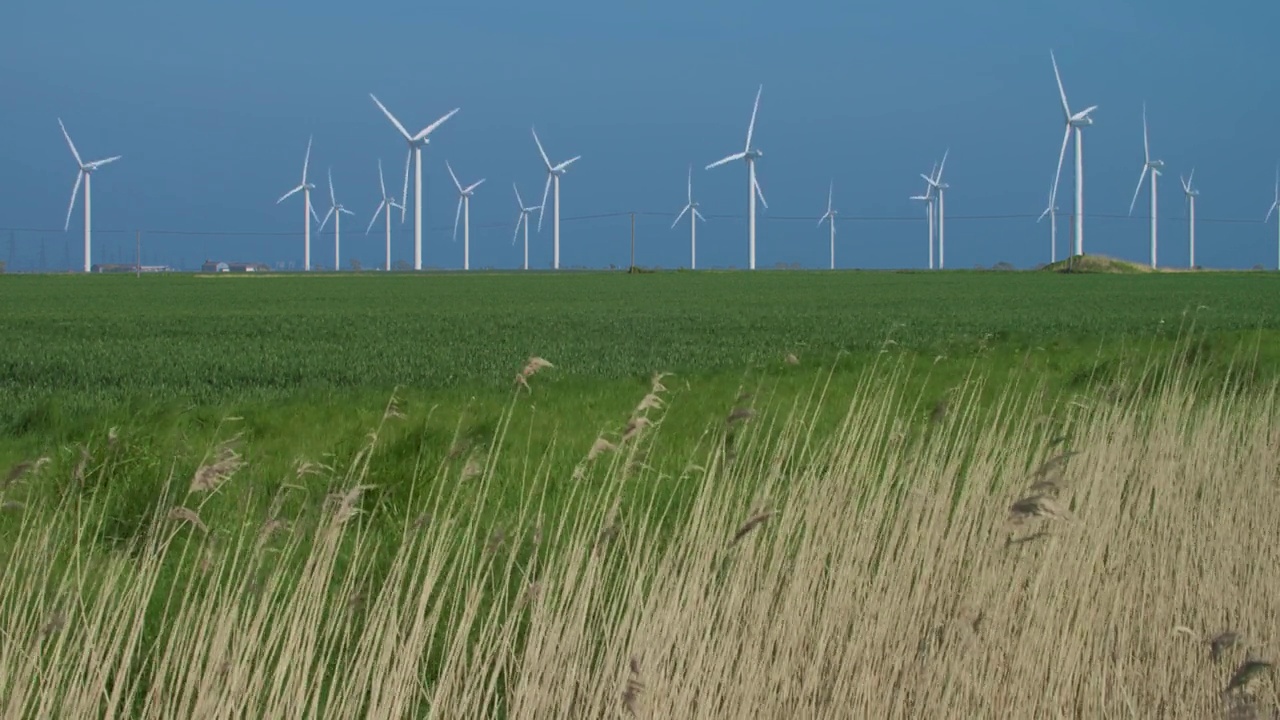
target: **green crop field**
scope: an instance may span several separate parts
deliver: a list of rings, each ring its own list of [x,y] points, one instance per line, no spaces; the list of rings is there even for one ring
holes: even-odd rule
[[[156,517],[173,537],[205,545],[156,559],[155,593],[170,593],[205,554],[254,543],[253,533],[286,517],[296,539],[353,509],[360,535],[332,553],[336,577],[362,562],[363,584],[397,576],[406,530],[448,510],[475,514],[439,551],[490,557],[508,545],[511,566],[479,594],[484,608],[510,608],[516,588],[537,563],[520,537],[554,525],[628,517],[661,548],[698,512],[709,487],[693,479],[714,464],[733,465],[734,500],[750,511],[758,492],[790,493],[784,478],[811,472],[788,461],[853,434],[851,402],[877,414],[857,424],[857,443],[914,437],[958,478],[971,459],[949,465],[965,444],[945,445],[932,432],[966,433],[1012,421],[1027,448],[1071,435],[1071,405],[1157,398],[1165,382],[1206,394],[1264,397],[1280,378],[1280,276],[1264,273],[1063,274],[1028,272],[675,272],[644,274],[395,274],[219,276],[2,276],[0,284],[0,470],[12,467],[0,488],[0,551],[17,553],[40,527],[62,528],[74,548],[47,558],[51,568],[77,568],[89,556],[106,562],[155,539]],[[296,587],[305,587],[312,545],[301,540],[286,555]],[[151,619],[144,642],[171,642],[158,601],[140,601]],[[888,457],[858,460],[859,477],[892,476],[895,464]],[[448,659],[427,653],[423,677],[448,677]],[[547,537],[547,553],[577,547],[581,538]],[[535,356],[551,363],[517,385],[517,374]],[[433,620],[442,627],[461,610],[453,606]],[[440,580],[451,589],[466,584],[459,576]]]

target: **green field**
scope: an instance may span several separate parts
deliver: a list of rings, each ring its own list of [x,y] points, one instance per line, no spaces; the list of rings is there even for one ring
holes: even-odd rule
[[[1280,276],[1258,273],[1161,273],[1114,275],[995,272],[822,272],[676,273],[498,274],[77,277],[0,276],[0,469],[13,467],[0,492],[0,547],[16,553],[40,526],[75,528],[75,552],[48,561],[58,569],[83,552],[105,560],[153,539],[156,517],[199,497],[198,515],[222,549],[266,518],[287,517],[297,530],[323,528],[337,498],[348,497],[360,512],[359,537],[332,554],[338,568],[367,561],[367,584],[397,575],[406,528],[432,515],[430,502],[475,514],[453,554],[508,543],[513,565],[483,593],[485,607],[507,608],[533,556],[515,537],[560,523],[601,522],[621,511],[659,549],[697,514],[708,487],[690,479],[716,458],[742,467],[723,476],[741,485],[728,493],[745,513],[762,485],[780,497],[788,492],[786,456],[810,455],[853,432],[851,402],[878,414],[858,426],[857,444],[912,437],[945,467],[964,444],[936,438],[933,427],[958,437],[1014,422],[1027,450],[1071,431],[1069,403],[1122,402],[1136,414],[1168,386],[1196,389],[1207,398],[1272,396],[1280,373]],[[197,560],[185,553],[164,555],[151,578],[168,594]],[[208,494],[188,490],[221,457],[227,460],[225,485]],[[169,642],[159,604],[148,601],[147,642]],[[312,546],[304,543],[287,552],[301,588]],[[859,461],[858,473],[889,476],[896,471],[887,458]],[[551,362],[519,389],[514,378],[532,356]],[[422,673],[448,676],[446,659],[432,656]],[[566,552],[582,539],[565,535],[546,542]],[[601,439],[618,448],[589,461]]]

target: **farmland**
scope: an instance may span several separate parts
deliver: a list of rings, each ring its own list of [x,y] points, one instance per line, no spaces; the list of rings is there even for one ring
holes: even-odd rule
[[[785,714],[894,716],[959,708],[1076,707],[1083,715],[1116,712],[1112,692],[1077,693],[1072,674],[1113,657],[1104,645],[1063,642],[1109,627],[1144,656],[1167,661],[1153,677],[1129,678],[1133,696],[1200,717],[1211,702],[1192,690],[1219,672],[1157,639],[1179,624],[1207,634],[1226,621],[1265,644],[1277,596],[1241,557],[1275,547],[1273,491],[1246,496],[1229,479],[1273,488],[1280,337],[1280,279],[1268,274],[726,273],[272,277],[0,277],[4,335],[0,366],[0,468],[15,466],[0,493],[0,552],[7,552],[6,637],[31,638],[62,654],[81,643],[130,657],[122,684],[68,671],[59,697],[99,707],[102,684],[123,688],[118,714],[202,716],[203,703],[286,717],[314,701],[330,716],[577,716],[648,707],[640,716],[687,717],[704,701],[731,717]],[[1028,544],[1009,551],[1002,519],[1030,470],[1066,446],[1080,452],[1022,536]],[[823,688],[786,678],[794,658],[815,652],[812,622],[854,633],[824,655]],[[892,680],[898,657],[940,641],[971,664],[920,654],[951,690]],[[1031,676],[993,665],[996,656],[1061,649],[1054,681],[1034,692]],[[1168,528],[1210,517],[1235,517],[1234,525],[1188,549]],[[1089,598],[1163,597],[1121,626]],[[950,600],[917,595],[910,573],[883,572],[881,553],[930,577]],[[1000,627],[981,641],[952,629],[925,637],[926,626],[959,622]],[[778,611],[748,591],[771,586],[794,622],[760,625]],[[1198,582],[1239,584],[1241,601],[1186,589]],[[2,669],[27,693],[38,681],[15,659]],[[696,682],[770,691],[700,697]],[[718,662],[773,646],[752,671]],[[722,539],[741,536],[745,564],[726,563]],[[512,381],[532,355],[550,361],[519,387]],[[1116,546],[1132,548],[1102,573],[1089,563]],[[706,655],[677,626],[720,639]],[[821,568],[848,566],[875,579],[869,586]],[[839,680],[865,665],[871,694]],[[583,689],[552,670],[567,667],[596,686]],[[682,604],[691,587],[724,590]],[[1086,625],[1054,629],[1056,612]],[[239,627],[235,641],[218,635],[219,622]],[[16,694],[8,701],[27,708],[41,696]],[[1035,579],[1048,559],[1062,574]],[[1011,572],[1021,593],[1001,594]],[[64,602],[78,596],[79,623]]]

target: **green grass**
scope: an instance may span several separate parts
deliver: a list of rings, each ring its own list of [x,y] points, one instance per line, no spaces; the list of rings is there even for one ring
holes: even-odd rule
[[[649,462],[675,475],[711,425],[723,421],[745,389],[788,401],[829,380],[834,398],[848,392],[865,367],[890,356],[907,367],[920,421],[971,373],[981,372],[996,389],[1014,375],[1033,377],[1052,394],[1106,385],[1117,373],[1189,331],[1197,337],[1183,358],[1208,374],[1220,373],[1243,353],[1254,360],[1252,374],[1233,378],[1236,383],[1268,383],[1280,365],[1280,277],[1254,273],[1152,274],[1127,276],[954,272],[807,272],[602,274],[487,274],[159,277],[6,276],[0,279],[0,316],[5,317],[0,358],[0,468],[33,456],[48,456],[68,474],[79,460],[79,443],[101,449],[112,426],[129,449],[108,466],[97,448],[91,468],[118,486],[117,501],[139,519],[162,486],[184,484],[210,447],[239,432],[257,503],[265,503],[303,460],[341,467],[356,452],[395,388],[410,420],[385,441],[393,462],[380,464],[383,502],[406,503],[419,467],[460,469],[493,441],[513,393],[513,376],[530,355],[539,355],[557,366],[535,378],[532,395],[511,419],[510,437],[522,439],[527,452],[504,452],[500,477],[525,478],[530,456],[545,460],[549,476],[568,477],[600,433],[619,433],[655,371],[674,371],[664,424],[669,450]]]

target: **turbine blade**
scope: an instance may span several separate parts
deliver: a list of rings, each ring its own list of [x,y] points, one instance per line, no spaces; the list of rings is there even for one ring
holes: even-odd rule
[[[1144,161],[1150,163],[1148,132],[1145,101],[1144,100],[1142,107],[1143,133],[1144,149]]]
[[[404,175],[404,180],[401,205],[402,215],[402,223],[404,223],[407,204],[407,192],[409,180],[409,174],[414,150],[410,148],[406,156],[406,161]]]
[[[695,207],[692,211],[695,217],[704,222],[706,222],[706,218],[701,214],[699,210]]]
[[[483,178],[464,189],[464,193],[469,193],[473,191],[484,182],[485,182],[485,178]]]
[[[386,205],[385,198],[379,205],[373,214],[366,230],[366,237],[369,233],[373,225],[376,221],[380,212],[381,212]]]
[[[518,204],[522,211],[524,210],[523,202],[518,190],[517,186],[513,182],[513,189],[517,198]]]
[[[325,227],[327,226],[327,222],[334,212],[334,208],[331,207],[326,214],[321,222],[318,232],[322,232]]]
[[[1131,204],[1128,215],[1131,215],[1136,204],[1136,200],[1141,189],[1143,181],[1145,180],[1149,166],[1144,164]]]
[[[1051,49],[1051,61],[1053,66],[1055,77],[1060,94],[1061,103],[1065,118],[1069,121],[1072,117],[1058,67],[1056,64],[1056,57]]]
[[[280,197],[276,204],[280,204],[284,200],[296,193],[304,189],[304,185],[299,185]]]
[[[460,110],[460,108],[455,108],[426,127],[415,136],[412,140],[419,141],[425,138],[436,129]]]
[[[680,212],[672,223],[671,228],[674,229],[679,222],[683,217],[687,211],[691,209],[691,205],[686,205]]]
[[[455,185],[459,192],[463,192],[463,189],[448,161],[446,159],[446,166],[451,177]]]
[[[58,122],[65,139],[71,150],[78,166],[83,166],[83,163],[74,144],[71,139],[61,119],[59,117]]]
[[[1051,206],[1047,206],[1042,212],[1035,222],[1039,223],[1049,212]]]
[[[463,198],[459,196],[455,214],[455,222],[453,228],[453,241],[456,241],[456,233],[458,224],[461,214],[463,203]]]
[[[315,210],[313,205],[308,202],[308,208],[310,211],[312,218],[319,221],[319,217]]]
[[[753,182],[756,193],[764,207],[767,209],[769,208],[762,192],[762,190],[757,178]]]
[[[378,166],[380,186],[381,195],[380,196],[384,201],[387,196],[383,171],[381,160],[378,158]]]
[[[370,96],[377,106],[392,123],[407,141],[412,141],[412,137],[396,117],[370,92]]]
[[[944,156],[939,166],[934,180],[935,184],[940,182],[941,180],[947,158],[949,155],[949,149],[948,147],[944,153]]]
[[[354,216],[355,213],[344,207],[338,207],[337,210],[338,212]]]
[[[78,170],[76,180],[74,184],[67,213],[66,219],[64,223],[64,233],[69,227],[69,221],[74,208],[77,195],[83,176],[83,170]]]
[[[525,214],[522,209],[517,218],[517,221],[513,232],[512,245],[514,245],[518,236],[522,221],[526,221]]]
[[[729,162],[745,158],[747,153],[743,152],[739,152],[725,157],[706,166],[705,169],[709,170],[713,168]]]
[[[538,148],[540,154],[546,166],[549,170],[553,167],[536,133],[536,129],[530,128]]]
[[[1193,183],[1195,168],[1193,167],[1187,180],[1187,184],[1189,191]]]
[[[751,149],[751,142],[753,134],[754,124],[756,120],[760,98],[762,91],[762,83],[758,90],[753,107],[753,110],[747,133],[745,150],[748,151]]]
[[[539,208],[540,212],[538,231],[540,232],[546,205],[547,197],[551,187],[552,179],[552,174],[548,171],[547,179],[544,188],[544,193],[541,204]]]
[[[1274,202],[1273,201],[1273,205],[1269,209],[1265,218],[1264,219],[1264,223],[1269,222],[1270,217],[1277,208],[1280,203]]]
[[[89,169],[96,169],[119,160],[123,157],[119,155],[95,161],[86,164]]]
[[[564,171],[569,166],[573,163],[577,161],[582,156],[576,156],[572,158],[561,163],[553,168],[553,171]]]
[[[831,181],[829,185],[829,191],[827,211],[829,215],[830,211],[831,213],[833,202],[833,181]]]
[[[688,167],[688,202],[692,205],[692,163],[690,163]]]
[[[306,184],[307,180],[307,173],[309,162],[309,157],[312,145],[313,137],[309,137],[308,145],[304,159],[304,165],[302,175],[302,184]]]
[[[1056,192],[1059,184],[1061,171],[1067,147],[1072,129],[1068,123],[1065,130],[1063,140],[1061,147],[1059,160],[1050,197],[1050,205],[1056,205]]]
[[[332,181],[332,177],[331,168],[329,168],[327,172],[329,191],[332,206],[337,206],[335,193]]]

